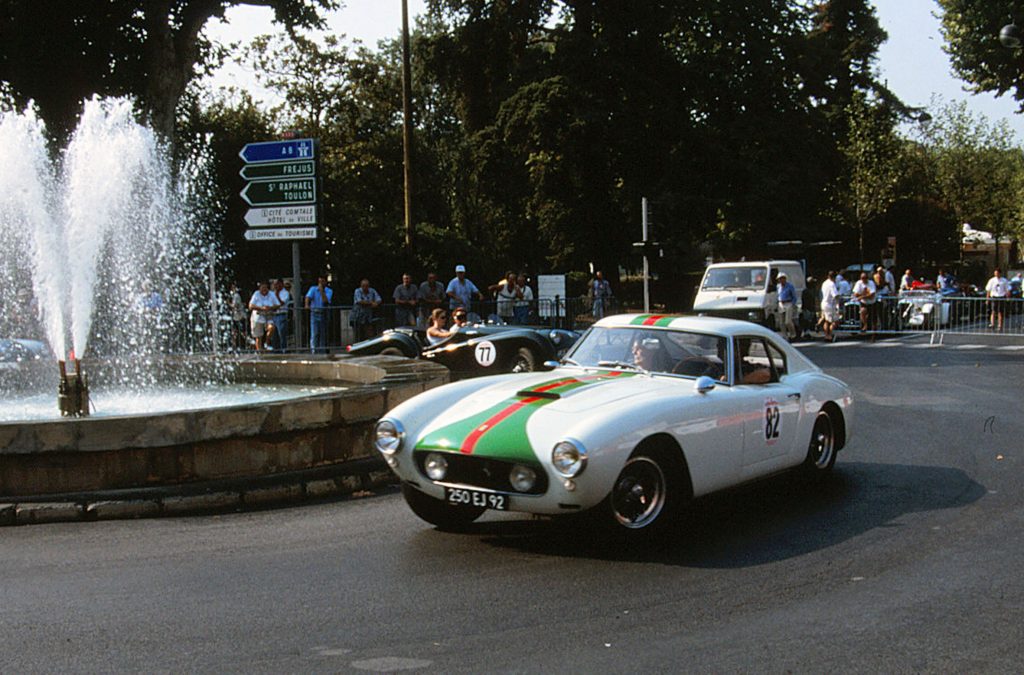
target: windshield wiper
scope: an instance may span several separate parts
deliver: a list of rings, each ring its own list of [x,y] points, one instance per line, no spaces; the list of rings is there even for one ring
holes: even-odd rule
[[[610,367],[636,371],[645,373],[650,372],[645,369],[635,364],[622,361],[611,361],[603,360],[596,364],[600,367]]]
[[[563,357],[560,362],[561,364],[565,364],[580,367],[584,366],[573,359],[568,357]]]

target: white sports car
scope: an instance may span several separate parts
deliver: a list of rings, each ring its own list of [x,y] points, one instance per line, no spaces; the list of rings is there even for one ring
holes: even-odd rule
[[[851,435],[853,401],[849,386],[822,371],[773,332],[749,322],[712,318],[641,314],[612,316],[598,322],[581,338],[553,372],[501,375],[458,382],[430,390],[394,408],[376,424],[374,444],[401,480],[404,497],[415,514],[444,530],[465,527],[488,509],[555,515],[590,510],[615,530],[637,537],[663,529],[690,499],[783,470],[798,468],[813,476],[830,470]]]

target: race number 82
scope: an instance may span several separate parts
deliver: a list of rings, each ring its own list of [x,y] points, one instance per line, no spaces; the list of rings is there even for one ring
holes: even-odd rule
[[[768,443],[772,443],[779,437],[780,433],[781,416],[778,403],[770,399],[765,402],[765,439]]]

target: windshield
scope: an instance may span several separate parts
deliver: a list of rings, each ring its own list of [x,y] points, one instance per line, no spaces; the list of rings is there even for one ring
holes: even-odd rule
[[[653,329],[641,327],[594,327],[584,335],[565,359],[581,366],[635,369],[640,369],[652,372],[695,377],[707,375],[717,379],[724,373],[723,363],[726,352],[726,339],[723,337],[678,330]]]
[[[707,270],[702,286],[702,290],[715,289],[738,289],[761,290],[766,289],[767,267],[718,267]]]

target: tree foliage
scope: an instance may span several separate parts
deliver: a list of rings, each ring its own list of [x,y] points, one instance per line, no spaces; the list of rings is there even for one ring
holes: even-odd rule
[[[135,95],[156,130],[171,136],[178,103],[195,74],[219,63],[217,51],[202,35],[202,29],[212,17],[222,18],[227,7],[243,4],[271,6],[278,21],[286,26],[321,26],[320,11],[337,7],[336,0],[114,0],[0,0],[0,80],[10,83],[21,105],[33,99],[52,132],[60,136],[73,129],[82,101],[93,95],[112,96]]]
[[[942,29],[946,42],[945,49],[950,56],[954,70],[958,76],[970,84],[973,91],[988,91],[1000,96],[1010,92],[1024,111],[1024,71],[1021,50],[1003,47],[998,40],[1002,27],[1015,21],[1019,24],[1024,23],[1024,3],[1019,0],[1002,0],[995,2],[988,0],[936,0],[942,10]]]

